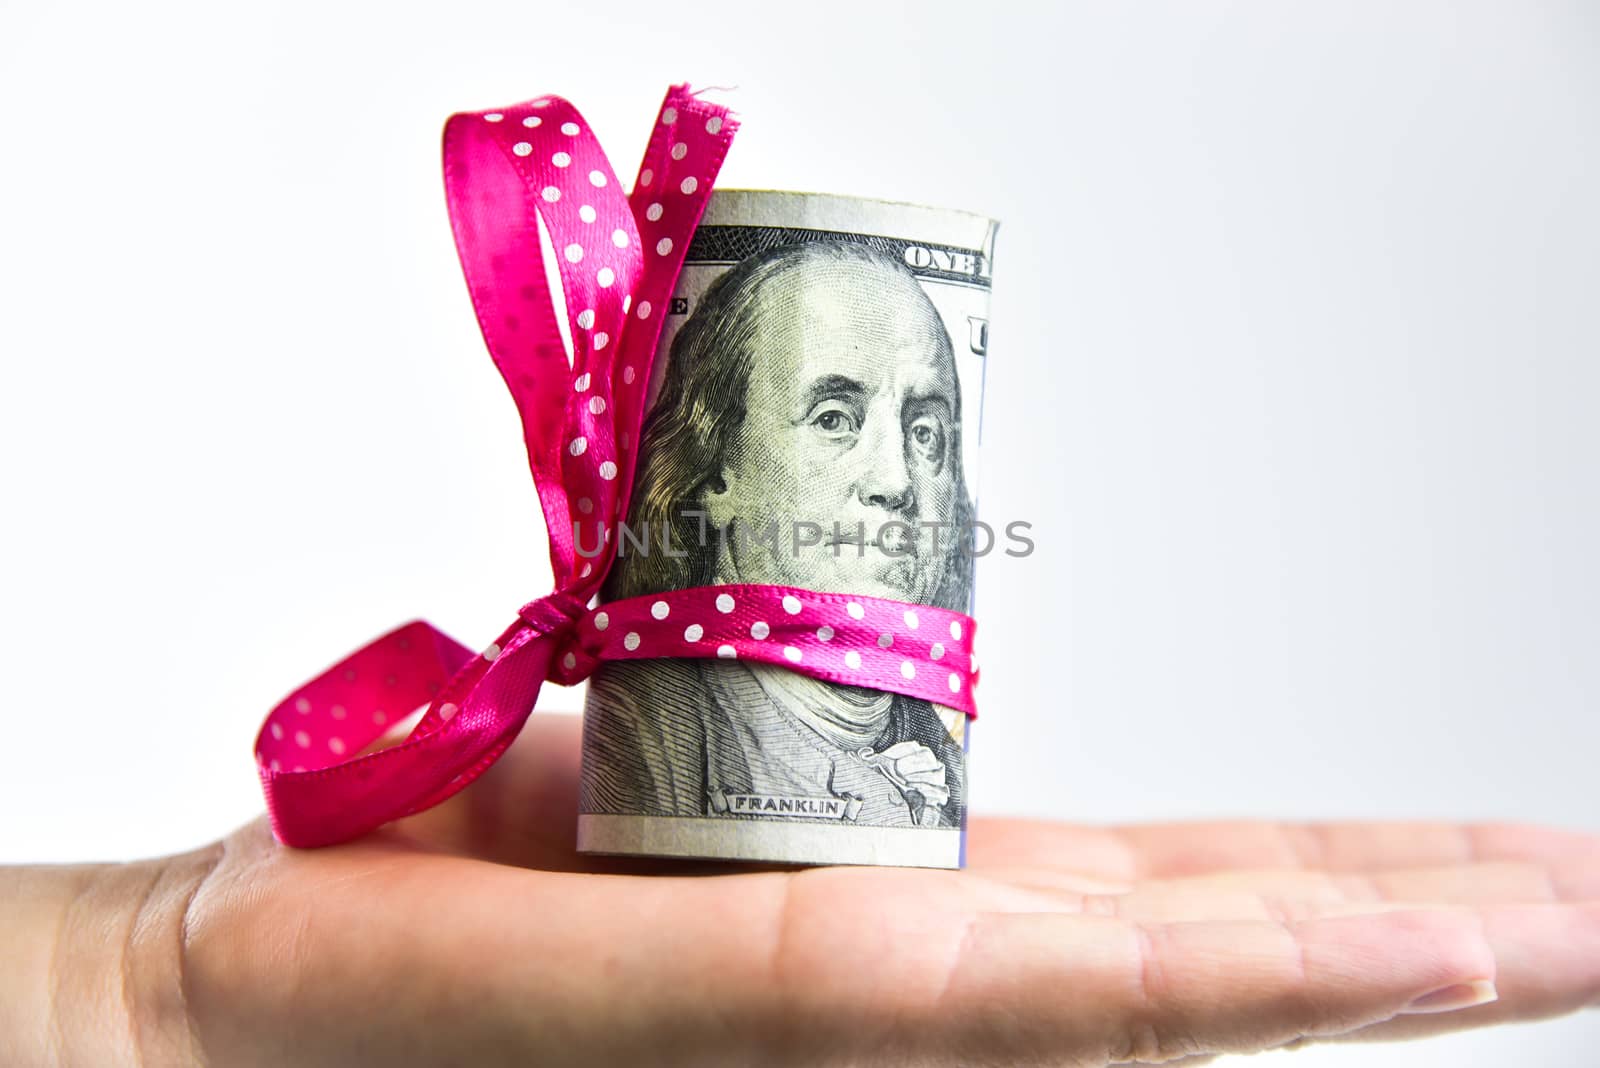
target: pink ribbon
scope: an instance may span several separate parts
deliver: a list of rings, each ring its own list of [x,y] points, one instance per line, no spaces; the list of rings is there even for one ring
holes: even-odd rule
[[[526,605],[496,641],[476,654],[423,621],[409,623],[377,639],[293,692],[270,713],[256,740],[256,758],[274,833],[287,846],[311,847],[341,842],[444,800],[471,782],[506,750],[531,712],[543,682],[579,683],[603,661],[667,656],[740,658],[776,664],[825,680],[899,692],[974,715],[973,619],[946,609],[877,598],[766,585],[701,586],[590,606],[617,552],[612,538],[580,553],[573,522],[613,528],[626,513],[651,367],[672,288],[738,122],[727,111],[677,86],[668,91],[631,195],[626,197],[593,134],[570,102],[550,95],[497,111],[454,114],[443,131],[444,177],[454,236],[483,336],[521,414],[530,466],[547,524],[556,591]],[[559,330],[538,235],[541,220],[556,253],[573,347],[571,363]],[[426,704],[426,710],[404,741],[365,753],[396,722]]]

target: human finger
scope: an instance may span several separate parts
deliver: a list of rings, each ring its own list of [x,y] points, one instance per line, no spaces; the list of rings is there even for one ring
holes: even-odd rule
[[[1496,957],[1497,1001],[1448,1014],[1393,1018],[1334,1038],[1344,1041],[1386,1041],[1425,1037],[1472,1027],[1546,1019],[1600,1004],[1600,901],[1575,904],[1509,905],[1480,908],[1486,937]]]
[[[1035,915],[1002,915],[985,924],[956,974],[951,1003],[1001,1005],[1017,1029],[999,1034],[979,1026],[967,1052],[978,1063],[997,1037],[1022,1039],[994,1064],[1071,1055],[1113,1063],[1153,1061],[1220,1052],[1252,1052],[1302,1036],[1340,1033],[1390,1017],[1431,996],[1454,1004],[1492,996],[1493,962],[1472,916],[1429,910],[1303,920],[1285,924],[1253,921],[1133,924],[1084,917],[1074,924]]]
[[[1567,854],[1595,855],[1600,852],[1600,834],[1516,823],[1371,822],[1282,823],[1259,821],[1188,822],[1149,825],[1091,826],[1037,820],[974,818],[969,826],[971,865],[1045,865],[1105,878],[1127,880],[1192,875],[1245,868],[1286,868],[1337,871],[1364,871],[1494,861],[1544,862]]]
[[[973,874],[1017,887],[1056,893],[1064,904],[1084,912],[1149,922],[1240,919],[1287,920],[1345,911],[1375,911],[1419,905],[1460,905],[1600,901],[1600,858],[1567,858],[1547,864],[1491,863],[1438,868],[1403,869],[1366,874],[1289,870],[1241,871],[1122,884],[1098,884],[1073,874],[1048,870],[987,868]]]

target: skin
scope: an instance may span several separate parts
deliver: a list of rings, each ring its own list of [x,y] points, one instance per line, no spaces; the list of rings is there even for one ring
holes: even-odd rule
[[[819,271],[793,272],[771,280],[765,298],[792,314],[763,316],[753,342],[759,364],[750,381],[746,417],[717,484],[708,487],[703,504],[712,524],[726,530],[736,518],[746,531],[762,532],[774,520],[780,535],[777,551],[754,539],[727,539],[723,569],[741,581],[850,592],[921,603],[931,601],[943,563],[917,522],[951,521],[955,513],[954,415],[958,390],[949,341],[935,309],[913,280],[868,263],[844,263]],[[817,524],[822,543],[796,547],[790,531],[796,522]],[[835,545],[835,522],[846,539],[858,539],[857,524],[864,524],[866,544],[851,540]]]
[[[452,801],[348,845],[305,852],[278,847],[261,820],[190,854],[130,865],[0,869],[0,1032],[13,1064],[684,1064],[1105,1065],[1113,1063],[1201,1063],[1212,1055],[1331,1041],[1402,1039],[1571,1012],[1600,998],[1600,836],[1518,825],[1228,823],[1106,827],[974,817],[964,872],[879,868],[771,869],[582,857],[573,851],[580,720],[540,713],[500,763]],[[1421,994],[1474,983],[1428,1012],[1405,1012]],[[1450,1010],[1487,994],[1491,980],[1499,999]]]

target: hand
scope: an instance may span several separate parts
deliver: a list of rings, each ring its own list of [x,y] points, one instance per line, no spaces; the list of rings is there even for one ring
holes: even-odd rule
[[[950,795],[946,783],[946,770],[932,750],[922,743],[914,741],[903,741],[890,746],[876,756],[878,761],[903,790],[910,789],[920,792],[928,806],[941,807],[947,803]]]
[[[1600,838],[1581,833],[1515,826],[1192,824],[1109,829],[1018,820],[972,819],[967,871],[840,867],[790,870],[577,856],[573,850],[579,727],[575,717],[536,715],[503,761],[451,802],[347,846],[303,852],[278,847],[260,820],[208,849],[158,862],[98,869],[0,869],[0,1034],[34,1034],[69,1061],[125,1063],[139,1046],[149,1064],[825,1064],[1094,1065],[1165,1060],[1196,1064],[1221,1051],[1254,1051],[1311,1041],[1403,1038],[1571,1012],[1600,995]],[[8,926],[42,930],[55,960],[7,951]],[[69,880],[60,916],[48,918],[32,885]],[[79,962],[109,939],[122,950],[110,968]],[[1492,980],[1500,997],[1476,1007],[1437,1011],[1487,995]],[[111,1054],[78,1052],[91,1037],[116,1045]]]

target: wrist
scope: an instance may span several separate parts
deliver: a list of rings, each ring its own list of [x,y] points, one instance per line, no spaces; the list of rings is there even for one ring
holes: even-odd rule
[[[191,896],[215,861],[209,850],[200,853],[137,863],[0,869],[0,1022],[0,1034],[22,1064],[202,1063],[201,1051],[193,1036],[184,1002],[182,962],[185,917]]]

